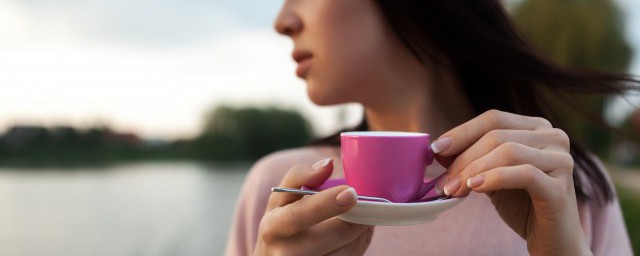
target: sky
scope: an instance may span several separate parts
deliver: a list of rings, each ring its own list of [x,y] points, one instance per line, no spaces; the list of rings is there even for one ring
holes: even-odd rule
[[[106,124],[119,131],[137,133],[147,138],[185,138],[197,135],[204,115],[217,105],[256,106],[273,105],[302,111],[314,126],[317,134],[328,134],[342,126],[357,123],[362,111],[358,105],[327,107],[315,107],[307,98],[304,83],[294,75],[295,66],[290,57],[292,46],[290,40],[275,33],[271,26],[282,0],[5,0],[0,0],[0,134],[13,124],[30,124],[51,126],[68,124],[83,127],[99,124]],[[628,15],[628,34],[633,46],[640,46],[640,0],[619,0]],[[627,108],[617,105],[609,115],[613,121],[622,118]],[[640,58],[635,57],[632,73],[640,74]],[[338,121],[341,110],[347,113],[346,124]]]

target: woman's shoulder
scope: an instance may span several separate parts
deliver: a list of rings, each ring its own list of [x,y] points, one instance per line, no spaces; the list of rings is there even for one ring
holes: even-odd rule
[[[339,157],[339,152],[337,147],[329,146],[306,146],[308,147],[303,147],[278,151],[263,157],[254,164],[251,169],[249,174],[249,178],[262,180],[263,181],[271,181],[267,183],[272,184],[277,181],[276,185],[284,176],[290,168],[296,165],[311,165],[315,162],[330,157]]]
[[[597,167],[594,171],[599,172],[602,177],[601,181],[612,190],[613,196],[611,200],[606,201],[602,198],[595,197],[596,189],[593,181],[590,181],[585,170],[581,170],[578,174],[577,178],[581,180],[584,189],[592,198],[577,201],[581,224],[594,255],[632,255],[631,247],[624,222],[619,200],[618,200],[609,170],[605,164],[599,157],[594,154],[588,155]]]
[[[611,190],[614,201],[616,196],[614,186],[608,168],[600,158],[594,153],[589,152],[585,156],[594,164],[590,165],[584,160],[582,160],[582,164],[577,164],[575,170],[577,171],[574,176],[575,179],[574,182],[579,182],[581,191],[587,195],[593,203],[599,204],[606,203],[610,201],[605,199],[605,189]]]

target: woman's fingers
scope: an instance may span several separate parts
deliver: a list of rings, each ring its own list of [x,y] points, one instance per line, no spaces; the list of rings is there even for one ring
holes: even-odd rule
[[[465,196],[470,190],[466,184],[468,179],[486,171],[497,168],[502,167],[524,165],[530,165],[550,175],[565,175],[570,176],[573,169],[573,159],[568,152],[543,150],[512,142],[507,142],[502,144],[487,154],[475,160],[469,164],[461,171],[456,175],[452,173],[444,186],[444,190],[448,195],[459,196]]]
[[[496,110],[490,110],[473,119],[443,134],[438,140],[446,139],[451,141],[447,148],[441,149],[436,152],[441,156],[453,156],[459,154],[464,151],[486,134],[493,130],[530,130],[551,129],[552,125],[548,120],[541,118],[524,116]]]
[[[448,168],[449,173],[448,177],[455,177],[473,162],[506,143],[519,143],[534,148],[562,152],[569,152],[569,140],[567,135],[561,129],[544,129],[535,131],[515,130],[493,130],[484,135],[483,137],[449,163]],[[444,185],[450,179],[445,178],[438,183],[438,190],[443,191]]]
[[[373,236],[374,231],[374,227],[369,227],[366,231],[361,234],[356,240],[341,247],[326,255],[335,256],[344,256],[359,255],[363,255],[366,251],[370,243]]]
[[[455,175],[467,166],[473,161],[487,154],[494,149],[504,144],[509,142],[522,144],[533,148],[567,152],[569,149],[569,140],[565,133],[558,129],[546,129],[535,131],[513,130],[493,130],[487,133],[475,143],[457,157],[448,168],[451,174]]]
[[[265,225],[264,229],[264,235],[270,237],[287,238],[302,232],[317,224],[350,210],[355,204],[357,200],[357,196],[355,190],[346,186],[339,186],[325,190],[319,193],[278,208],[273,209],[269,214],[265,216],[266,220],[262,220]]]
[[[301,255],[325,255],[337,249],[357,242],[358,239],[372,228],[371,226],[362,225],[345,222],[336,218],[332,218],[313,227],[302,233],[290,241],[292,248]]]
[[[291,238],[278,238],[262,237],[269,246],[270,251],[276,255],[332,255],[337,251],[347,251],[343,248],[349,248],[349,251],[357,254],[345,254],[348,255],[362,255],[368,246],[373,232],[373,227],[364,225],[354,224],[342,221],[335,218],[332,218],[314,226],[311,228]]]
[[[320,255],[328,253],[356,240],[361,234],[367,230],[366,226],[351,224],[333,218],[351,209],[357,203],[357,195],[354,189],[347,186],[337,186],[307,197],[283,193],[273,193],[270,197],[266,213],[260,222],[258,247],[277,255]],[[314,187],[322,184],[331,174],[333,166],[330,158],[318,162],[311,166],[298,166],[291,169],[279,185],[283,187],[298,188],[304,186]]]
[[[447,177],[437,184],[438,191],[443,191],[449,195],[460,196],[466,195],[470,190],[464,185],[467,178],[480,172],[502,166],[508,166],[524,164],[531,164],[545,171],[552,171],[558,167],[573,166],[572,157],[567,157],[570,145],[569,138],[562,130],[553,128],[549,121],[543,118],[523,116],[495,110],[490,110],[442,135],[440,139],[434,142],[435,148],[438,153],[438,160],[446,163],[449,173]]]
[[[302,186],[315,187],[320,185],[326,181],[330,176],[333,170],[333,162],[331,158],[327,158],[319,161],[310,166],[295,166],[289,170],[281,182],[279,186],[289,188],[301,188]],[[267,209],[271,209],[283,206],[298,200],[303,196],[289,193],[272,193],[269,200]]]
[[[482,193],[507,189],[523,189],[527,191],[532,198],[546,200],[558,196],[554,194],[559,186],[555,180],[534,166],[526,164],[514,166],[502,167],[489,170],[471,178],[469,183],[474,191]]]

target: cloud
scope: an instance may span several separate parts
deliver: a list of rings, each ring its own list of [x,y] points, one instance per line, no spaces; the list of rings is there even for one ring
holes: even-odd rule
[[[11,2],[0,2],[0,41],[5,43],[10,42],[24,41],[27,39],[29,32],[31,26],[24,11],[16,5]]]
[[[233,1],[197,0],[73,0],[60,1],[38,0],[5,0],[0,3],[0,9],[3,15],[4,27],[0,30],[4,31],[16,24],[15,20],[22,21],[23,27],[28,26],[28,32],[32,39],[65,41],[70,35],[78,37],[72,40],[85,39],[93,42],[110,41],[151,45],[164,45],[187,44],[217,36],[233,30],[248,28],[269,27],[279,5],[276,1],[240,0]],[[5,36],[0,39],[15,39]],[[19,34],[14,31],[12,35]]]
[[[90,125],[97,120],[106,121],[119,130],[134,131],[149,137],[180,137],[193,136],[198,133],[203,115],[213,106],[221,104],[246,105],[276,105],[300,110],[310,118],[322,135],[335,130],[337,107],[321,108],[315,107],[307,98],[304,83],[294,76],[294,63],[290,58],[291,42],[269,30],[243,30],[221,35],[217,38],[183,47],[162,48],[124,47],[117,45],[101,45],[69,44],[57,47],[0,48],[0,82],[3,86],[0,95],[0,130],[15,122],[38,123],[49,125],[69,123],[80,126]]]
[[[280,4],[265,0],[214,1],[210,0],[58,0],[0,0],[0,105],[0,131],[12,123],[21,122],[51,125],[68,123],[80,126],[90,125],[98,120],[106,121],[118,129],[138,132],[149,137],[161,136],[178,137],[197,135],[203,114],[211,107],[218,104],[251,105],[275,104],[300,110],[310,117],[320,133],[325,134],[335,129],[337,107],[317,108],[307,99],[304,83],[294,77],[294,64],[290,58],[291,42],[272,31],[271,22]],[[351,106],[357,114],[359,108]]]

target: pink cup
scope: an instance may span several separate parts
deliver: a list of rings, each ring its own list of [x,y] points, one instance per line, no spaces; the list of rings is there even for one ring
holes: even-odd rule
[[[428,134],[421,133],[401,132],[360,131],[362,132],[347,132],[341,133],[341,152],[346,183],[354,188],[359,195],[381,197],[397,203],[410,202],[422,198],[428,191],[424,179],[424,175],[427,165],[432,163],[434,155],[430,147]]]

